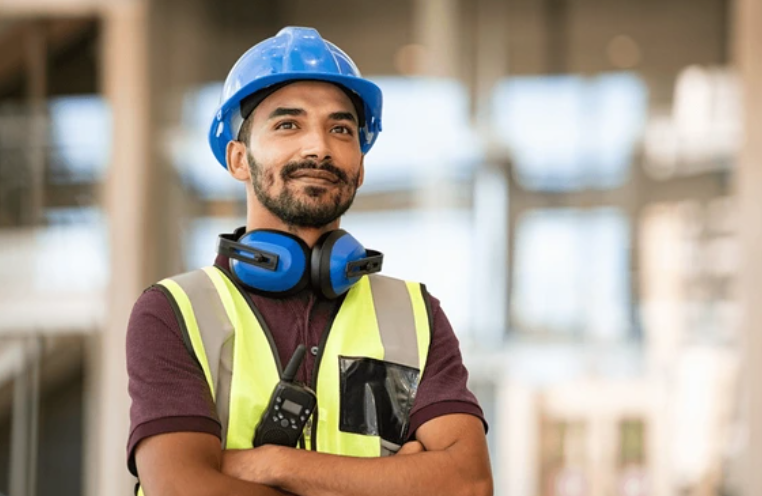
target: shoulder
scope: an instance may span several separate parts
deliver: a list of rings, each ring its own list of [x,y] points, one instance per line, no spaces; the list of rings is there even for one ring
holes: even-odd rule
[[[180,330],[176,315],[168,296],[158,286],[152,286],[143,292],[135,302],[129,320],[127,332],[129,349],[131,338],[149,338],[156,333],[166,332],[173,333],[180,337]]]
[[[128,326],[128,346],[131,337],[146,337],[158,333],[169,333],[182,339],[179,311],[171,291],[167,285],[167,281],[173,281],[179,284],[185,290],[199,280],[198,276],[204,273],[204,268],[179,274],[162,280],[146,289],[138,298],[133,307]]]

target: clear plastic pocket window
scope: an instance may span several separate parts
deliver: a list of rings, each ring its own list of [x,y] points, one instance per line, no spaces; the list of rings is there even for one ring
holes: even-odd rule
[[[402,445],[406,439],[409,423],[409,417],[417,391],[419,376],[419,369],[369,358],[339,357],[341,397],[340,431],[358,434],[380,436],[383,440],[396,445]]]

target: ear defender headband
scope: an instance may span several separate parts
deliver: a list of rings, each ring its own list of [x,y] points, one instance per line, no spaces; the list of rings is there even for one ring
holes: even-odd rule
[[[282,297],[294,294],[310,286],[317,294],[329,299],[334,299],[345,293],[364,275],[380,272],[383,261],[383,254],[377,251],[365,249],[353,236],[341,229],[327,232],[320,237],[312,250],[298,237],[288,233],[272,230],[254,230],[239,236],[243,229],[239,229],[235,233],[219,235],[218,253],[229,258],[229,269],[234,280],[248,290],[265,296]]]

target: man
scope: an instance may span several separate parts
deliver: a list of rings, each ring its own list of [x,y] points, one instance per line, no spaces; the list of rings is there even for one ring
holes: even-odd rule
[[[364,177],[363,159],[381,130],[381,92],[372,82],[363,79],[347,55],[310,28],[287,28],[249,50],[233,67],[223,90],[222,105],[212,124],[210,143],[219,162],[247,188],[247,226],[220,239],[220,251],[214,266],[165,280],[146,291],[136,303],[128,328],[127,353],[132,401],[128,464],[148,496],[227,495],[489,495],[493,491],[482,410],[466,386],[467,377],[455,336],[437,300],[429,296],[422,285],[378,276],[380,254],[365,249],[339,226],[340,217],[349,208]],[[316,410],[271,399],[283,367],[299,344],[311,349],[295,378],[316,390]],[[274,441],[291,436],[299,417],[307,422],[297,450]],[[273,440],[253,449],[253,439],[261,435]],[[259,427],[272,416],[275,427],[267,432]],[[281,414],[286,410],[297,412],[290,425]]]

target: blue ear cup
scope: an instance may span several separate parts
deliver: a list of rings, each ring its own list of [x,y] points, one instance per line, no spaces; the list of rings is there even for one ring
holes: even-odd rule
[[[309,247],[299,238],[288,233],[270,230],[253,230],[236,239],[236,235],[221,235],[218,252],[230,258],[230,272],[236,281],[255,292],[275,296],[286,296],[304,289],[309,283],[308,259]]]
[[[229,258],[230,273],[233,279],[250,291],[268,296],[279,297],[291,295],[311,285],[316,293],[328,299],[335,299],[350,289],[363,275],[380,272],[384,256],[379,252],[365,249],[356,239],[344,230],[331,231],[321,236],[311,250],[302,239],[285,232],[270,230],[254,230],[241,235],[242,228],[232,234],[224,234],[219,237],[218,253]]]
[[[373,250],[366,250],[352,235],[341,229],[325,233],[319,238],[312,250],[311,263],[311,282],[313,290],[329,299],[333,299],[348,291],[363,275],[381,271],[383,255]]]

